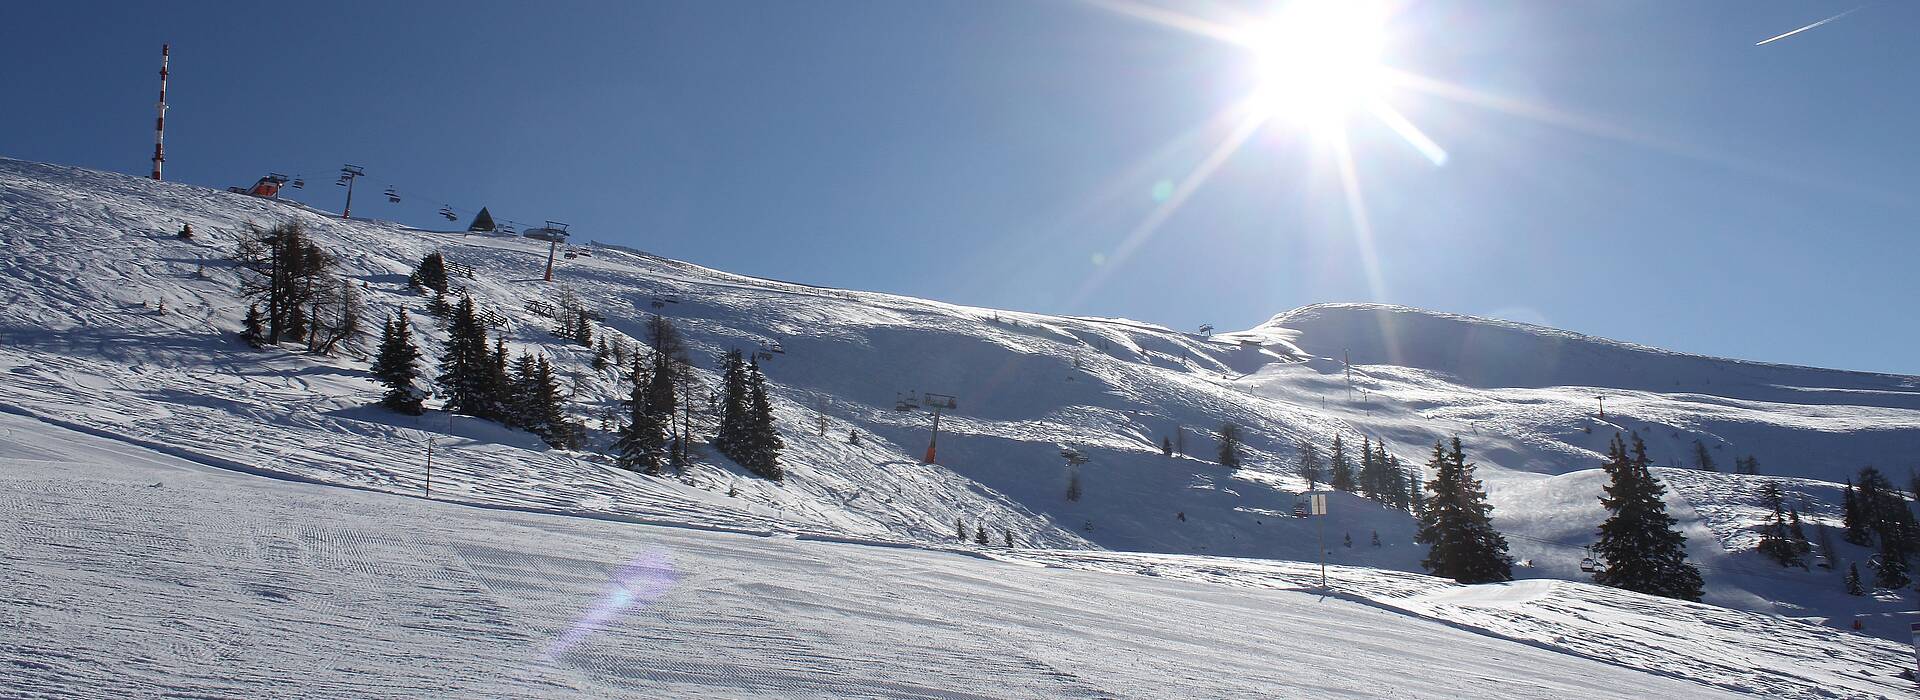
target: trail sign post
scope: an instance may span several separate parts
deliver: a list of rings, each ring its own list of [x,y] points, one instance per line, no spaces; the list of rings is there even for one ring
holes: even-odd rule
[[[1325,521],[1321,520],[1317,528],[1318,532],[1321,575],[1321,588],[1327,588],[1326,550],[1324,533]],[[1327,498],[1325,493],[1313,493],[1309,495],[1310,505],[1310,514],[1316,517],[1327,516]]]

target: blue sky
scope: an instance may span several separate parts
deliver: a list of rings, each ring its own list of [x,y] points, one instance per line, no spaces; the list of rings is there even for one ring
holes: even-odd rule
[[[1920,374],[1916,221],[1920,221],[1920,99],[1911,88],[1920,70],[1920,3],[1881,2],[1825,26],[1761,47],[1754,42],[1856,6],[1857,2],[1400,2],[1389,26],[1388,64],[1484,96],[1474,101],[1405,89],[1386,99],[1449,154],[1439,167],[1372,119],[1349,122],[1349,142],[1372,233],[1369,247],[1357,236],[1327,140],[1290,124],[1268,123],[1134,247],[1123,245],[1192,175],[1230,130],[1219,121],[1251,88],[1246,50],[1073,0],[600,3],[34,3],[5,8],[0,155],[145,173],[160,43],[173,43],[168,179],[212,186],[248,183],[270,169],[307,176],[303,200],[337,209],[333,174],[344,161],[366,167],[370,194],[391,183],[407,198],[401,206],[358,197],[355,213],[436,227],[441,204],[521,221],[567,220],[580,234],[736,272],[1005,308],[1239,329],[1303,303],[1374,300],[1533,322],[1691,352],[1791,363]],[[1265,13],[1266,3],[1157,3],[1213,22]]]

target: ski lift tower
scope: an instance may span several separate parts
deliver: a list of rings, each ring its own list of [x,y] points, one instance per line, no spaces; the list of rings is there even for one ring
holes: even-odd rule
[[[528,230],[522,235],[526,237],[550,242],[550,249],[544,277],[545,281],[552,282],[553,266],[557,251],[558,245],[566,241],[570,235],[567,230],[568,224],[549,220],[545,222],[545,226]]]
[[[923,464],[937,464],[936,450],[939,422],[942,411],[957,411],[957,401],[955,397],[948,395],[932,393],[925,393],[924,397],[926,406],[933,411],[932,433],[928,447],[922,461]]]
[[[349,164],[342,166],[340,178],[335,185],[347,187],[347,196],[342,215],[343,219],[350,218],[354,183],[357,178],[365,175],[364,171],[360,166]]]

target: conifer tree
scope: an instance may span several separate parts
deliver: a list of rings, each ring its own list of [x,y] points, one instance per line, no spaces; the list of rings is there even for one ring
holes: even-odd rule
[[[410,322],[404,308],[384,325],[380,346],[370,372],[387,388],[380,403],[390,409],[408,415],[421,415],[424,392],[414,385],[420,374],[417,363],[422,355],[411,339]]]
[[[956,536],[959,541],[964,542],[969,539],[969,531],[962,518],[956,517],[955,526],[956,524]]]
[[[1843,539],[1848,542],[1857,545],[1865,546],[1871,543],[1866,524],[1859,505],[1859,499],[1855,491],[1852,479],[1848,478],[1843,491],[1843,522],[1845,531]]]
[[[608,344],[603,336],[598,342],[592,362],[593,369],[597,371],[604,370],[609,366],[609,362],[610,354]]]
[[[1330,461],[1331,469],[1330,484],[1333,489],[1350,492],[1356,490],[1355,478],[1351,464],[1345,450],[1342,437],[1336,434],[1330,452]]]
[[[509,380],[511,387],[506,394],[508,401],[503,407],[501,422],[510,427],[525,428],[533,432],[532,427],[536,421],[535,416],[539,413],[536,383],[536,364],[534,356],[529,352],[523,351],[513,362]]]
[[[1867,593],[1864,588],[1858,571],[1857,564],[1853,563],[1849,563],[1848,571],[1845,581],[1846,591],[1848,595],[1855,596],[1863,596]]]
[[[974,531],[975,537],[975,543],[980,546],[988,546],[990,542],[987,530],[983,522],[977,524]]]
[[[1301,441],[1299,448],[1300,453],[1297,468],[1298,475],[1307,482],[1309,491],[1315,490],[1322,477],[1322,469],[1321,460],[1316,446],[1309,442]]]
[[[1454,437],[1450,451],[1437,441],[1429,466],[1436,478],[1428,484],[1434,495],[1423,512],[1416,541],[1431,547],[1422,565],[1433,574],[1469,584],[1511,580],[1511,563],[1505,538],[1493,528],[1490,516],[1492,507],[1485,502],[1485,494],[1480,481],[1474,477],[1475,466],[1465,460],[1460,440]]]
[[[1799,565],[1804,569],[1810,570],[1810,566],[1806,562],[1805,558],[1812,550],[1812,546],[1805,534],[1796,508],[1788,508],[1788,535],[1789,541],[1799,558]]]
[[[624,468],[654,475],[659,474],[665,445],[664,427],[657,421],[657,414],[648,407],[651,380],[643,359],[635,356],[632,371],[632,388],[625,404],[628,414],[626,424],[615,444],[617,463]]]
[[[493,360],[488,351],[485,330],[475,312],[471,298],[463,298],[455,308],[437,380],[449,411],[481,417],[493,417],[496,393],[493,379]]]
[[[1004,546],[1010,549],[1014,547],[1014,541],[1012,533],[1008,530],[1003,529],[1002,532]]]
[[[258,304],[251,305],[245,318],[241,338],[251,346],[255,348],[262,348],[266,343],[266,333],[264,317]]]
[[[784,471],[779,462],[780,454],[784,447],[784,442],[775,425],[769,397],[766,390],[766,381],[756,362],[748,362],[748,379],[750,418],[747,449],[747,461],[744,466],[761,477],[777,481],[784,479]]]
[[[409,284],[416,288],[430,290],[440,294],[448,293],[449,287],[447,271],[443,254],[435,252],[423,257],[409,277]]]
[[[1219,463],[1223,466],[1231,468],[1236,468],[1242,465],[1241,455],[1242,432],[1239,426],[1231,422],[1221,424],[1217,435]]]
[[[1369,499],[1377,502],[1382,495],[1381,484],[1380,465],[1376,464],[1375,456],[1369,436],[1363,435],[1360,450],[1360,467],[1357,477],[1358,492]]]
[[[1161,448],[1164,457],[1171,457],[1173,452],[1173,446],[1170,438],[1163,436]]]
[[[1693,440],[1694,454],[1694,460],[1696,468],[1703,471],[1717,471],[1716,466],[1711,454],[1706,446],[1699,439]]]
[[[496,336],[487,379],[491,396],[491,412],[486,417],[509,425],[513,424],[508,414],[508,407],[513,405],[515,386],[512,378],[510,357],[504,336]]]
[[[1663,497],[1666,489],[1651,475],[1643,441],[1634,435],[1632,457],[1617,433],[1610,446],[1609,460],[1603,467],[1611,479],[1600,502],[1612,514],[1599,528],[1599,540],[1594,547],[1607,562],[1607,568],[1593,576],[1596,583],[1660,596],[1697,601],[1703,592],[1703,582],[1697,569],[1686,561],[1685,536],[1676,529],[1676,520],[1667,514]]]
[[[517,421],[519,426],[539,436],[552,447],[566,447],[571,441],[571,430],[564,413],[558,384],[548,360],[543,356],[535,359],[528,355],[522,355],[522,360],[516,364],[516,370],[519,400]]]
[[[1777,482],[1768,481],[1761,488],[1762,503],[1771,509],[1771,519],[1764,529],[1757,549],[1783,566],[1805,566],[1800,559],[1801,551],[1791,538],[1788,527],[1782,495]]]
[[[1899,589],[1911,584],[1910,569],[1905,552],[1899,545],[1896,539],[1882,537],[1879,555],[1881,560],[1875,569],[1874,586],[1881,589]]]
[[[731,349],[721,359],[722,372],[720,409],[721,417],[719,428],[712,442],[713,447],[734,461],[744,463],[744,456],[748,442],[749,422],[748,385],[746,364],[740,349]]]

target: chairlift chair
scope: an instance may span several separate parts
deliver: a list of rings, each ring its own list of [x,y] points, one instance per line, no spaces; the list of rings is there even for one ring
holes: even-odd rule
[[[1599,568],[1595,559],[1591,557],[1581,559],[1580,566],[1581,571],[1587,573],[1595,573]]]
[[[401,203],[401,198],[394,187],[395,186],[390,185],[384,192],[390,203]]]
[[[954,396],[934,393],[928,393],[924,395],[925,405],[929,407],[943,410],[952,411],[957,410],[957,400]]]
[[[291,186],[296,189],[304,189],[304,179],[301,177],[296,177],[291,182]]]
[[[439,212],[442,217],[449,221],[453,221],[457,219],[457,215],[450,206],[443,205]]]
[[[897,394],[895,410],[909,412],[919,410],[919,405],[915,398],[912,394]]]

